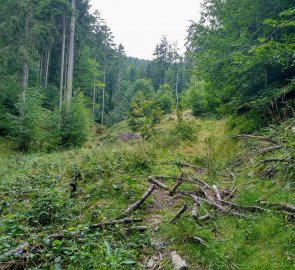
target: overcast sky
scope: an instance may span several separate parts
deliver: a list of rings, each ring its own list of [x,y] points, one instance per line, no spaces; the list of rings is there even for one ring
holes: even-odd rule
[[[127,55],[144,59],[151,59],[155,46],[160,40],[162,35],[166,35],[170,42],[178,41],[178,46],[183,53],[186,34],[186,30],[189,25],[190,20],[198,21],[200,14],[200,4],[203,0],[91,0],[93,10],[98,9],[112,31],[115,37],[115,41],[124,45]]]

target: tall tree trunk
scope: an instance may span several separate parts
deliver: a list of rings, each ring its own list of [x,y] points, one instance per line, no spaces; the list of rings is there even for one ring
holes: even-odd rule
[[[46,66],[45,77],[45,84],[44,82],[45,89],[47,89],[48,79],[49,67],[50,57],[51,49],[49,44],[47,52]]]
[[[179,84],[179,70],[178,63],[176,67],[177,67],[176,83],[175,91],[176,97],[176,107],[178,110],[179,98],[178,88]]]
[[[76,15],[75,13],[76,9],[76,5],[75,0],[71,0],[72,13],[70,25],[69,41],[68,56],[68,61],[67,80],[66,103],[70,104],[71,103],[73,92],[72,85],[73,87],[73,76],[74,56],[74,51],[75,33]]]
[[[65,51],[66,33],[66,26],[65,15],[63,15],[63,29],[62,44],[62,48],[61,63],[60,80],[60,85],[59,102],[59,111],[63,110],[62,109],[63,96],[64,78],[64,71],[65,55]]]
[[[96,95],[96,78],[94,74],[94,78],[93,93],[93,102],[92,106],[93,104],[92,109],[92,121],[94,125],[95,119],[95,111]]]
[[[43,69],[44,53],[44,51],[42,51],[42,53],[40,61],[40,66],[39,75],[39,79],[38,83],[41,85],[42,83]]]
[[[24,106],[26,98],[26,90],[28,85],[29,67],[27,56],[26,55],[23,63],[21,72],[20,89],[20,114],[23,115],[24,111]],[[24,35],[25,39],[24,42],[26,46],[27,48],[28,46],[28,42],[29,22],[29,17],[27,14],[24,19]]]
[[[106,69],[104,65],[104,72],[103,87],[103,91],[102,106],[102,111],[101,120],[101,124],[104,124],[104,119],[105,103],[105,92],[106,76]]]

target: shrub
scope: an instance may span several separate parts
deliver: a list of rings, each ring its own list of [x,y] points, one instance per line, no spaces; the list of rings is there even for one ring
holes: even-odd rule
[[[172,110],[174,105],[174,100],[172,94],[172,88],[168,85],[162,85],[158,91],[157,94],[157,101],[161,109],[164,113],[171,113]]]
[[[88,137],[90,130],[90,114],[86,106],[86,102],[84,97],[82,93],[78,93],[76,97],[75,97],[70,105],[65,105],[62,112],[61,119],[61,130],[60,128],[61,136],[61,145],[66,148],[77,147],[81,147],[86,141]]]
[[[161,118],[162,112],[159,106],[156,101],[152,98],[148,98],[144,93],[145,92],[139,91],[131,104],[128,120],[129,127],[135,132],[140,132],[144,138],[149,137],[154,131],[155,125],[159,123]]]

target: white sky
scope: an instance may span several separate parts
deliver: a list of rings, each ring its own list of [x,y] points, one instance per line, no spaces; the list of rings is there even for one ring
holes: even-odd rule
[[[117,44],[122,43],[128,56],[138,57],[144,59],[151,59],[155,47],[161,38],[165,34],[170,42],[178,41],[178,46],[183,53],[187,27],[190,25],[189,20],[198,21],[200,14],[200,5],[203,0],[91,0],[92,10],[99,10],[102,17],[113,32]]]

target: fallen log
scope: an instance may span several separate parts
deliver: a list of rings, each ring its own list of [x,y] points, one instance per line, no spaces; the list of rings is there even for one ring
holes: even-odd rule
[[[175,251],[171,252],[171,254],[172,262],[174,266],[174,270],[183,270],[188,269],[188,267],[185,261],[186,260],[184,260],[178,255],[176,251]]]
[[[169,187],[161,182],[150,176],[149,178],[148,176],[148,181],[157,186],[166,190],[169,190]]]
[[[102,229],[106,227],[115,225],[120,224],[128,224],[137,222],[141,222],[144,220],[141,218],[124,218],[122,219],[118,219],[106,222],[91,225],[87,228],[92,229]]]
[[[186,205],[188,204],[184,205],[172,219],[170,222],[171,223],[173,223],[181,217],[184,212],[188,209],[188,205]]]
[[[133,204],[131,205],[125,210],[124,211],[122,215],[123,216],[124,216],[129,213],[135,210],[140,207],[151,194],[155,189],[155,185],[153,183],[149,188],[144,194],[141,198],[141,199],[137,201]]]
[[[231,137],[234,138],[248,138],[261,140],[273,143],[277,143],[279,141],[274,139],[273,138],[261,136],[256,135],[242,134],[241,135],[236,135]]]

